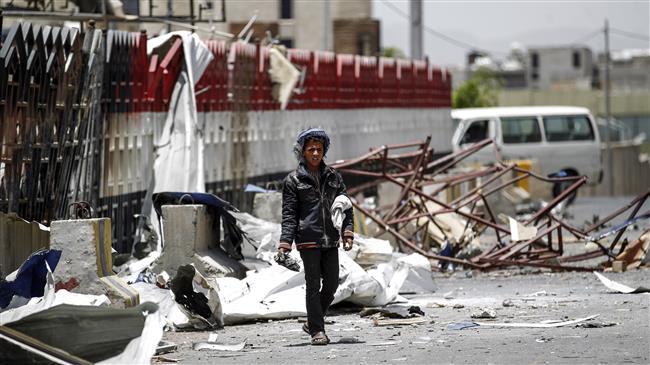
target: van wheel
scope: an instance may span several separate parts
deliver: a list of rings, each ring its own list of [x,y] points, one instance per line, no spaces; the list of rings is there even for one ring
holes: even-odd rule
[[[563,191],[569,188],[572,184],[572,182],[566,181],[562,182],[559,182],[554,184],[552,190],[553,197],[555,198],[560,195]],[[573,204],[577,196],[577,190],[573,192],[566,198],[567,205],[572,204]],[[574,174],[568,173],[567,172],[567,176],[574,176]]]

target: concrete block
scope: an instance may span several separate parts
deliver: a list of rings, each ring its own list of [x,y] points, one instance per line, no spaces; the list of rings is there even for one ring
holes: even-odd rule
[[[50,248],[62,250],[61,258],[54,273],[55,283],[78,283],[78,285],[69,285],[65,288],[72,292],[97,295],[104,294],[108,296],[113,307],[124,308],[139,305],[139,294],[124,281],[115,275],[112,269],[112,249],[111,220],[107,218],[100,218],[96,219],[70,220],[53,221],[51,225],[50,240]]]
[[[179,266],[193,264],[200,273],[205,276],[231,276],[244,278],[246,269],[242,264],[228,256],[224,251],[219,248],[220,241],[214,228],[215,218],[208,213],[206,206],[202,205],[166,205],[162,207],[163,216],[162,221],[162,228],[164,243],[162,254],[154,264],[154,270],[157,274],[165,270],[169,275],[174,276]]]
[[[282,215],[282,194],[279,192],[270,192],[266,193],[256,193],[254,198],[252,215],[261,219],[275,223],[281,223]]]
[[[61,259],[54,273],[55,282],[66,282],[72,278],[76,279],[79,285],[71,291],[86,294],[104,294],[103,286],[98,279],[105,276],[113,275],[111,249],[111,220],[107,217],[94,219],[53,221],[51,225],[50,240],[50,248],[62,251]]]

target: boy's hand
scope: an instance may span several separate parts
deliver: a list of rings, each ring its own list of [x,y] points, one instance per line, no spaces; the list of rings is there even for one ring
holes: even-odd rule
[[[344,239],[343,244],[343,249],[346,251],[348,251],[352,249],[353,243],[353,238],[348,237]]]

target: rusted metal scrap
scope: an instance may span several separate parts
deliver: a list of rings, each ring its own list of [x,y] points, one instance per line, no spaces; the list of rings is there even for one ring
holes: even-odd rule
[[[351,196],[387,182],[397,185],[401,189],[398,200],[393,205],[370,209],[353,200],[355,208],[376,223],[382,231],[392,234],[401,250],[418,252],[428,258],[478,269],[486,270],[511,266],[533,266],[561,270],[594,270],[600,267],[576,266],[577,262],[603,256],[610,260],[625,249],[625,241],[620,240],[627,226],[617,231],[609,244],[604,243],[613,235],[597,236],[595,231],[632,209],[626,220],[635,219],[650,194],[650,190],[602,220],[584,229],[575,228],[552,211],[563,204],[588,180],[583,176],[572,176],[557,178],[544,177],[519,167],[515,163],[501,161],[498,149],[494,148],[494,164],[487,166],[481,166],[470,170],[458,168],[459,163],[484,148],[494,145],[492,140],[486,140],[467,149],[435,160],[430,160],[433,152],[429,147],[430,137],[423,141],[398,145],[381,146],[358,158],[333,164],[342,174],[366,177],[372,180],[348,189]],[[529,229],[534,233],[524,237],[518,232],[511,232],[512,221],[503,223],[498,220],[509,220],[497,212],[490,202],[490,197],[526,178],[534,179],[551,184],[569,181],[569,187],[547,204],[535,211],[523,222],[516,222],[515,228]],[[455,254],[478,237],[485,242],[493,232],[494,244],[480,254],[467,258],[450,257],[431,250],[426,240],[431,240],[430,231],[435,229],[443,235],[434,239],[442,248],[443,244],[453,244]],[[572,241],[591,241],[599,248],[575,255],[565,256],[563,242],[565,234],[573,236]],[[442,227],[445,215],[463,224],[462,232],[453,236],[448,235]],[[474,186],[449,202],[439,197],[441,192],[456,188],[469,182]]]

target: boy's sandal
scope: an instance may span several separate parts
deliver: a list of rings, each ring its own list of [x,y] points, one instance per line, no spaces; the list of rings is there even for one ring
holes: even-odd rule
[[[311,337],[311,345],[326,345],[330,342],[328,337],[326,336],[324,332],[319,332],[317,333]]]
[[[305,322],[302,327],[302,329],[305,333],[310,334],[309,329],[308,322]]]

